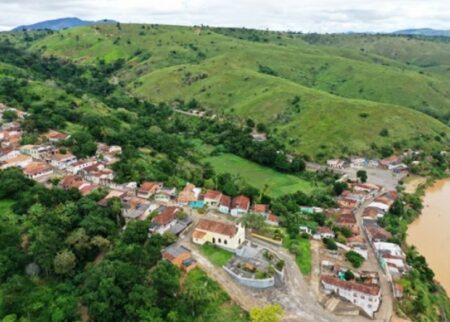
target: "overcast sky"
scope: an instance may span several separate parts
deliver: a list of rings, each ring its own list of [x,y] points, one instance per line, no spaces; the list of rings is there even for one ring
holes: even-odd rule
[[[418,28],[427,27],[445,29],[450,29],[450,11],[449,0],[298,0],[105,0],[0,0],[0,30],[8,30],[16,26],[51,19],[74,16],[89,20],[113,19],[123,22],[155,23],[189,25],[199,25],[247,27],[266,29],[311,32],[381,31],[391,31],[408,28]]]

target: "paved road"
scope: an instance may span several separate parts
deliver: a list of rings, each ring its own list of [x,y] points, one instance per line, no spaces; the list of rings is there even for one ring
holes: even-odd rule
[[[211,214],[201,216],[194,212],[190,212],[194,220],[194,224],[180,239],[178,242],[192,250],[194,258],[198,261],[200,267],[213,279],[219,283],[235,302],[248,311],[255,306],[263,306],[268,304],[277,303],[281,304],[286,312],[283,321],[294,322],[307,322],[368,321],[362,317],[352,317],[350,318],[338,317],[327,311],[318,303],[311,287],[304,278],[299,269],[293,256],[286,249],[258,240],[258,243],[274,251],[286,263],[285,282],[283,286],[270,288],[262,290],[253,289],[239,284],[228,274],[224,270],[213,265],[200,252],[197,246],[191,242],[191,235],[196,223],[200,218],[209,217],[217,217]]]
[[[391,288],[386,275],[379,265],[374,251],[372,247],[370,247],[369,241],[364,233],[362,215],[366,207],[372,202],[374,198],[373,198],[366,201],[358,210],[355,215],[362,235],[369,246],[368,253],[368,259],[366,260],[361,268],[362,270],[375,271],[379,272],[380,279],[380,283],[382,294],[382,301],[379,309],[375,315],[375,321],[390,321],[393,314],[393,297]]]

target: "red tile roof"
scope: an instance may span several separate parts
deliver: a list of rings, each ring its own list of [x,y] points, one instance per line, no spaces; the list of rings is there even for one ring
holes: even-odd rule
[[[253,207],[253,211],[257,213],[265,213],[269,212],[269,205],[265,204],[255,204]]]
[[[334,233],[329,227],[323,226],[322,227],[318,227],[317,229],[317,233],[322,234],[334,234]]]
[[[241,195],[234,198],[233,197],[231,208],[234,209],[238,208],[241,209],[248,210],[250,205],[250,200],[248,197]]]
[[[197,225],[196,229],[198,229],[212,232],[232,237],[233,236],[237,233],[237,227],[233,224],[221,222],[216,221],[207,219],[200,219]]]
[[[226,195],[222,195],[221,199],[220,200],[220,205],[227,207],[230,207],[231,202],[231,198],[230,197]]]
[[[205,193],[204,198],[205,199],[214,199],[219,201],[222,195],[223,194],[219,191],[213,190],[209,190]]]
[[[327,284],[333,285],[337,287],[355,291],[363,293],[374,296],[376,296],[381,293],[380,292],[380,287],[377,285],[370,285],[358,283],[355,282],[342,280],[336,277],[332,276],[322,276],[321,281]]]
[[[32,162],[32,163],[25,167],[24,172],[26,175],[30,175],[32,176],[43,172],[47,172],[51,170],[51,166],[50,168],[46,163],[40,162]]]
[[[157,182],[143,182],[140,187],[139,189],[139,193],[153,193],[161,187],[161,183]]]
[[[273,214],[274,213],[269,213],[267,219],[267,220],[272,222],[277,223],[279,222],[279,217]]]
[[[176,213],[179,209],[176,207],[168,207],[164,209],[165,210],[153,219],[153,223],[160,225],[166,225],[173,221],[176,217]]]
[[[340,216],[337,221],[337,224],[344,224],[342,225],[349,224],[356,224],[356,218],[354,214],[345,214]]]

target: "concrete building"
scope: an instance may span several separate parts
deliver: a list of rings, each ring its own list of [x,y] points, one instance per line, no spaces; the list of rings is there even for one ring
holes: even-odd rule
[[[321,276],[321,283],[326,293],[331,294],[335,294],[340,297],[345,299],[362,309],[369,317],[373,317],[375,312],[378,310],[381,300],[381,289],[379,285],[357,283],[352,281],[340,280],[342,279],[332,276]]]

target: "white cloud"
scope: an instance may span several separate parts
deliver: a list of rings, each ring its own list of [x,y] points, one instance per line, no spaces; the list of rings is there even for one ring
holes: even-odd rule
[[[28,24],[44,20],[70,16],[76,16],[83,19],[96,20],[105,18],[114,19],[124,22],[138,22],[191,25],[200,24],[215,26],[242,26],[256,28],[313,32],[378,31],[390,31],[406,28],[426,27],[450,29],[450,10],[447,0],[378,0],[374,1],[360,0],[317,0],[313,1],[297,0],[236,0],[232,1],[216,0],[38,0],[0,0],[0,30],[6,30],[22,24]]]

